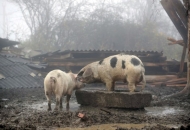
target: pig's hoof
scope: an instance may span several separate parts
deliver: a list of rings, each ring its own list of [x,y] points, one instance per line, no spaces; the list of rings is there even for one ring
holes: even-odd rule
[[[51,111],[53,109],[49,108],[48,107],[47,111]]]
[[[58,108],[55,108],[54,111],[58,111]]]
[[[67,113],[70,109],[69,106],[68,108],[66,108]]]

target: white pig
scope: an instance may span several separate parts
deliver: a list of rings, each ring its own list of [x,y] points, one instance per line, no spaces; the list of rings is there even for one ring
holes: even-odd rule
[[[55,110],[58,110],[58,106],[60,110],[61,108],[62,110],[62,98],[63,96],[67,96],[66,101],[66,105],[67,111],[69,108],[69,101],[72,94],[73,90],[82,88],[83,86],[84,88],[84,83],[81,82],[77,80],[76,75],[77,74],[70,73],[72,72],[66,73],[60,70],[51,70],[47,75],[44,80],[44,87],[45,95],[47,99],[48,103],[48,111],[52,110],[51,109],[51,98],[50,98],[52,94],[55,94],[56,98],[56,103]]]
[[[131,55],[121,54],[116,55],[110,56],[100,61],[94,62],[82,68],[79,72],[77,76],[82,82],[87,83],[101,82],[105,83],[106,86],[108,91],[114,91],[115,83],[115,81],[122,81],[127,82],[128,86],[130,92],[134,92],[135,88],[136,85],[142,81],[143,85],[142,86],[141,92],[143,90],[146,84],[145,75],[144,77],[145,71],[144,66],[142,62],[137,56]]]

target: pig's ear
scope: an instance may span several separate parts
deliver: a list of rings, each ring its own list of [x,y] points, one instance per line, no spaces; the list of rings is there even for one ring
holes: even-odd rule
[[[88,77],[92,75],[93,73],[91,68],[87,68],[84,72],[83,77]]]
[[[82,76],[84,72],[84,68],[82,69],[78,72],[77,76]]]
[[[73,74],[75,78],[77,78],[77,74]]]

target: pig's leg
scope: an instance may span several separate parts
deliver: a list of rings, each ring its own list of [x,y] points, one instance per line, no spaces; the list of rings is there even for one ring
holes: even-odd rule
[[[141,93],[144,89],[146,84],[146,80],[144,74],[142,75],[143,77],[142,84]]]
[[[56,105],[54,110],[58,110],[58,109],[60,106],[60,99],[61,99],[59,95],[56,95]]]
[[[132,75],[132,74],[129,76],[127,76],[128,86],[130,92],[134,92],[134,91],[136,87],[135,88],[136,80],[136,75]]]
[[[115,82],[112,82],[112,86],[111,90],[114,91],[115,89]]]
[[[48,111],[49,111],[53,110],[51,108],[51,98],[49,97],[51,97],[50,93],[46,92],[45,94],[48,102]]]
[[[66,100],[66,108],[68,112],[69,110],[69,103],[71,96],[72,95],[67,95]]]
[[[135,83],[130,81],[128,83],[128,88],[130,92],[134,92],[135,88]]]
[[[60,102],[60,109],[62,109],[63,108],[62,103],[62,98],[64,97],[61,97]]]
[[[106,81],[106,86],[108,91],[114,91],[114,82],[112,81]]]

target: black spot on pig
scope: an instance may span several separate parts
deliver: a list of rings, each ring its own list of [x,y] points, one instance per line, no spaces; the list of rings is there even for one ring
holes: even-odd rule
[[[125,62],[126,61],[122,60],[122,69],[125,69]]]
[[[110,60],[110,64],[113,69],[116,65],[117,63],[117,59],[118,58],[114,57]]]
[[[100,60],[99,63],[101,65],[103,61],[104,60]]]
[[[138,59],[134,58],[133,59],[132,57],[131,62],[134,66],[138,66],[140,63],[140,61]]]

